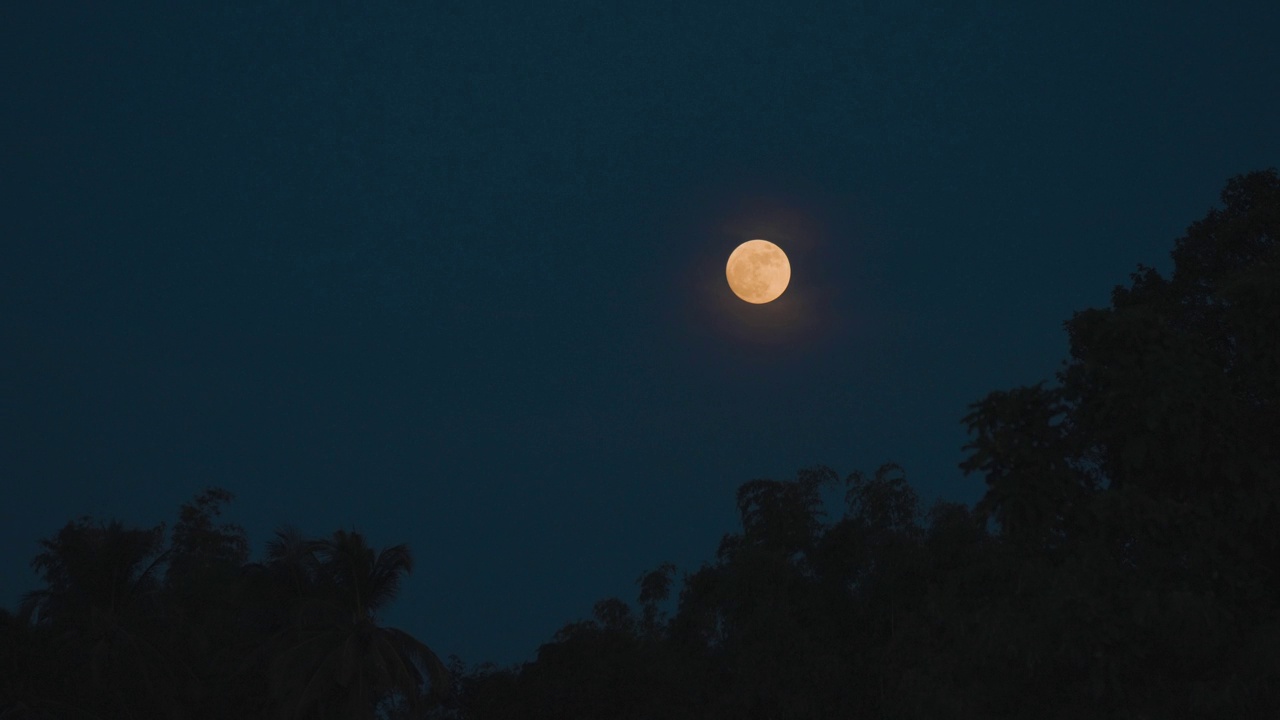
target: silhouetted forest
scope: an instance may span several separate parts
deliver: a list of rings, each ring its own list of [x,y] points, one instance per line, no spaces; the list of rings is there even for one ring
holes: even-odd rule
[[[1066,324],[1071,349],[1054,382],[991,392],[963,420],[972,435],[962,470],[985,478],[987,492],[975,507],[945,502],[922,509],[900,466],[842,477],[824,466],[801,471],[793,481],[753,480],[737,490],[742,530],[724,537],[710,562],[679,579],[669,563],[641,575],[635,606],[615,597],[597,602],[592,619],[566,625],[521,667],[445,665],[423,642],[377,622],[413,563],[408,547],[372,548],[354,531],[314,539],[281,529],[261,560],[251,560],[244,530],[217,520],[231,493],[212,488],[181,507],[175,524],[143,529],[79,518],[45,540],[33,562],[44,583],[0,616],[0,718],[396,718],[640,720],[1078,718],[1280,718],[1280,249],[1280,181],[1274,169],[1230,179],[1216,207],[1176,241],[1170,279],[1142,265],[1105,308],[1077,312]],[[843,487],[847,504],[839,518],[822,515],[821,493]]]

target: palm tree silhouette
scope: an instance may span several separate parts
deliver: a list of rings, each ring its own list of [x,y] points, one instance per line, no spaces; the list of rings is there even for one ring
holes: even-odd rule
[[[54,537],[40,542],[43,549],[31,565],[43,575],[45,587],[26,594],[19,605],[17,620],[51,636],[60,671],[84,678],[86,696],[96,698],[95,706],[110,713],[150,703],[172,707],[178,700],[172,695],[180,674],[191,674],[164,648],[159,636],[159,569],[165,561],[163,524],[148,530],[126,529],[118,521],[97,525],[84,518],[63,527]]]
[[[307,541],[294,530],[283,530],[269,546],[267,566],[281,591],[290,596],[291,617],[272,645],[269,673],[279,712],[285,718],[374,718],[380,703],[396,700],[416,711],[449,695],[449,672],[433,650],[404,631],[378,625],[376,614],[396,597],[402,578],[412,570],[412,558],[407,545],[398,545],[376,552],[359,532],[337,531],[327,538]]]

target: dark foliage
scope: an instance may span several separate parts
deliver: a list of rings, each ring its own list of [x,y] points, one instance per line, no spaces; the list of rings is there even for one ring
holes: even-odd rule
[[[249,563],[247,538],[239,527],[214,523],[230,493],[213,488],[183,507],[166,543],[165,526],[144,530],[125,529],[119,522],[96,524],[86,518],[69,524],[44,543],[33,564],[43,575],[45,587],[26,595],[16,616],[5,612],[0,630],[0,718],[373,718],[392,706],[421,714],[449,692],[448,672],[429,648],[399,630],[378,626],[375,613],[394,598],[400,579],[413,567],[408,548],[399,545],[376,553],[358,533],[341,532],[313,541],[282,530],[263,563]]]

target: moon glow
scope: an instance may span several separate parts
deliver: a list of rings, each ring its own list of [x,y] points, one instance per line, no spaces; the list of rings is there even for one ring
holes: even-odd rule
[[[780,296],[789,284],[791,272],[789,261],[785,253],[776,245],[766,240],[753,239],[738,246],[730,255],[726,267],[726,275],[729,286],[738,297],[749,303],[760,304],[771,302]]]

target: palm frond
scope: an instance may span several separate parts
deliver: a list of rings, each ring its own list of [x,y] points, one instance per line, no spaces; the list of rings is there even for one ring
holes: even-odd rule
[[[449,697],[452,692],[449,669],[431,648],[407,633],[396,628],[382,628],[381,632],[395,645],[399,655],[420,666],[426,673],[431,685],[430,693],[440,699]]]

